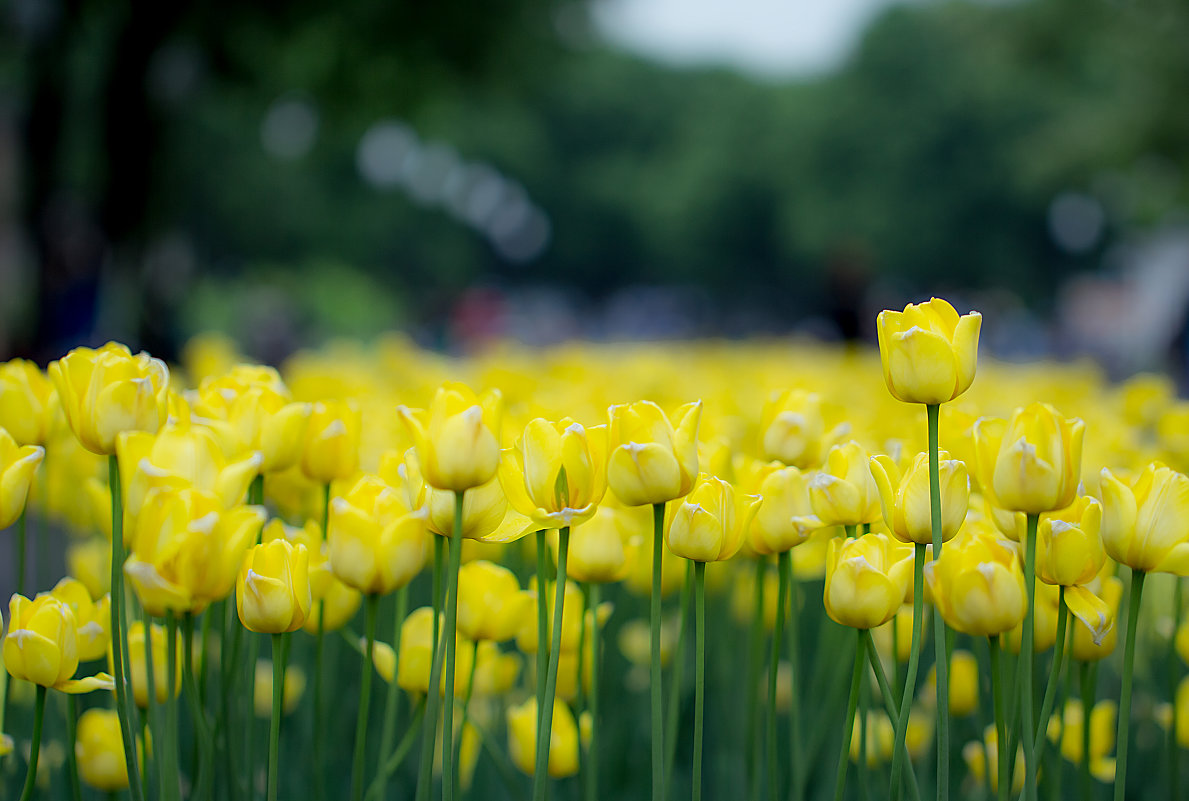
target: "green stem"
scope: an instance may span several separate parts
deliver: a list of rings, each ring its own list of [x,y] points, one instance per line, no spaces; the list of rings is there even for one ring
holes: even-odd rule
[[[906,677],[896,724],[892,762],[890,792],[893,799],[898,799],[901,787],[901,774],[907,761],[903,755],[904,751],[901,747],[906,742],[907,730],[914,695],[920,655],[920,642],[923,625],[923,568],[926,557],[926,546],[918,543],[914,550],[914,576],[913,625],[911,635],[911,645]],[[893,655],[898,647],[893,643]],[[910,765],[908,769],[911,774],[912,770]]]
[[[935,668],[937,687],[937,801],[947,801],[949,794],[949,738],[948,662],[946,657],[945,626],[939,608],[934,605]],[[940,405],[927,403],[931,512],[933,560],[940,559],[942,551],[942,529],[938,437]]]
[[[591,729],[585,786],[586,792],[585,801],[598,801],[599,749],[599,678],[601,662],[600,653],[600,629],[598,615],[601,585],[592,582],[588,587],[588,606],[593,610],[591,630],[591,678],[588,702],[588,708],[591,718]]]
[[[1058,680],[1062,673],[1069,615],[1065,602],[1065,586],[1059,586],[1058,620],[1054,654],[1049,676],[1036,729],[1033,758],[1038,765],[1042,759],[1047,741],[1046,732],[1056,694]]]
[[[841,801],[844,793],[849,756],[863,668],[866,662],[866,649],[862,640],[862,630],[856,630],[857,639],[854,660],[854,664],[846,715],[844,722],[842,745],[839,756],[834,795],[834,801]]]
[[[1026,542],[1024,572],[1028,599],[1028,607],[1023,626],[1020,656],[1020,667],[1021,683],[1018,689],[1021,713],[1022,739],[1025,762],[1025,775],[1024,798],[1028,801],[1037,801],[1037,765],[1034,742],[1035,732],[1033,724],[1034,700],[1033,668],[1034,656],[1036,535],[1039,518],[1038,514],[1028,514],[1027,519]]]
[[[237,767],[238,749],[232,740],[243,732],[237,721],[242,710],[240,704],[232,705],[231,700],[236,694],[237,680],[241,673],[235,669],[239,662],[244,628],[238,620],[235,603],[226,603],[222,637],[220,641],[220,659],[221,663],[220,678],[222,689],[220,700],[223,739],[215,742],[223,748],[222,763],[226,767],[224,778],[227,787],[229,801],[239,801],[241,788],[241,775]]]
[[[205,801],[209,798],[213,764],[211,749],[211,737],[208,722],[198,694],[193,668],[193,649],[194,621],[192,612],[187,612],[183,617],[183,663],[182,668],[184,688],[191,710],[200,757],[200,768],[196,785],[196,790],[190,798]]]
[[[1179,720],[1179,710],[1175,700],[1179,677],[1181,670],[1175,647],[1175,636],[1181,627],[1183,615],[1183,582],[1181,577],[1173,574],[1173,628],[1174,636],[1169,640],[1168,657],[1168,697],[1174,701],[1171,705],[1171,720],[1166,737],[1167,759],[1169,770],[1169,801],[1180,801],[1180,752],[1176,737]]]
[[[442,634],[445,640],[445,691],[443,713],[443,767],[442,771],[443,801],[452,801],[454,788],[453,741],[453,714],[455,695],[455,667],[458,579],[461,560],[463,503],[465,491],[455,491],[453,533],[449,546],[449,561],[446,576],[446,593],[445,624]],[[560,619],[560,600],[557,611]]]
[[[392,647],[398,661],[394,668],[393,679],[387,689],[385,710],[381,736],[380,754],[382,759],[387,759],[392,750],[395,738],[396,724],[402,691],[396,681],[398,671],[403,623],[407,615],[408,595],[408,584],[397,590],[395,601],[393,642]],[[388,776],[381,770],[371,786],[377,786],[381,797],[386,796]]]
[[[366,797],[367,801],[373,801],[378,798],[383,798],[386,785],[392,774],[396,771],[411,748],[416,736],[418,725],[421,721],[425,711],[426,700],[423,696],[416,704],[405,735],[383,764],[377,776],[369,787]]]
[[[650,605],[650,692],[652,743],[652,801],[664,801],[665,796],[664,777],[664,745],[660,643],[662,555],[665,506],[664,502],[653,505],[654,523],[652,578]]]
[[[68,765],[69,781],[72,801],[81,801],[81,790],[76,753],[78,707],[77,696],[73,695],[66,695],[65,715],[67,728],[66,756]]]
[[[1137,623],[1146,572],[1133,569],[1129,605],[1119,709],[1116,771],[1114,801],[1124,801],[1126,786],[1126,777],[1129,742],[1130,712]],[[1088,731],[1091,709],[1083,709],[1083,726]],[[1083,754],[1083,761],[1089,763],[1089,750]]]
[[[325,686],[329,671],[324,670],[325,648],[325,600],[319,603],[318,622],[315,638],[315,665],[312,712],[313,718],[313,753],[312,768],[314,772],[313,793],[315,801],[321,801],[326,797],[324,784],[326,759],[325,750],[326,727]],[[323,542],[327,542],[329,537],[329,522],[331,502],[331,482],[326,482],[323,488],[323,498],[321,528]],[[251,781],[252,764],[249,759],[249,800],[252,794]]]
[[[257,723],[254,709],[247,709],[244,724],[244,756],[247,767],[247,801],[254,801],[256,788],[256,759]],[[244,680],[254,698],[256,667],[262,638],[255,633],[247,631],[247,658],[240,672],[246,673]],[[317,690],[317,677],[315,677],[315,689]],[[326,673],[333,673],[328,669]]]
[[[166,634],[167,638],[166,669],[167,696],[165,709],[166,719],[164,738],[166,744],[163,748],[163,763],[159,760],[159,769],[161,773],[162,797],[180,799],[181,793],[179,781],[177,677],[177,622],[173,610],[166,610]]]
[[[363,798],[364,783],[363,779],[366,750],[366,738],[370,708],[371,680],[373,672],[373,659],[376,630],[376,621],[379,596],[370,593],[365,599],[365,650],[363,654],[361,671],[360,692],[352,767],[351,797],[353,801],[359,801]]]
[[[782,636],[785,623],[785,611],[787,604],[789,574],[781,562],[778,569],[778,592],[775,623],[773,631],[769,664],[768,687],[768,707],[766,741],[768,785],[768,798],[772,801],[777,801],[780,797],[780,764],[777,757],[777,713],[776,702],[778,670]]]
[[[16,539],[17,549],[17,568],[16,577],[17,593],[23,596],[25,595],[25,584],[27,549],[27,509],[22,509],[17,522],[17,535]]]
[[[475,675],[479,659],[478,651],[479,641],[475,640],[472,644],[472,660],[468,675],[464,697],[464,701],[460,733],[455,750],[455,764],[460,767],[456,772],[455,793],[461,796],[461,762],[462,742],[466,734],[467,727],[470,722],[470,708],[473,692]]]
[[[799,653],[800,643],[799,620],[798,586],[793,571],[792,550],[780,554],[778,558],[778,570],[787,576],[789,601],[788,632],[788,659],[790,667],[790,709],[789,732],[791,779],[791,790],[793,801],[800,801],[803,793],[803,785],[800,740],[800,718]]]
[[[870,683],[865,670],[860,686],[860,690],[858,710],[860,734],[859,751],[857,763],[860,800],[865,801],[870,800],[868,756],[868,711],[870,703]]]
[[[443,656],[443,642],[440,636],[441,586],[445,560],[444,553],[445,537],[435,536],[432,594],[433,617],[432,634],[432,657],[425,712],[422,722],[422,749],[420,757],[415,801],[428,801],[432,780],[432,768],[435,749]],[[456,520],[455,526],[460,528],[461,522]]]
[[[277,801],[279,778],[279,740],[285,678],[285,653],[284,642],[285,634],[275,633],[271,637],[273,665],[272,688],[272,701],[269,740],[269,754],[267,786],[267,801]]]
[[[142,607],[141,616],[144,635],[143,648],[147,691],[144,721],[155,743],[161,732],[156,708],[157,702],[156,682],[152,643],[152,625],[151,616]],[[146,748],[143,759],[144,794],[148,796],[147,786],[153,768]],[[159,776],[163,797],[165,797],[166,779],[163,774]],[[161,769],[160,760],[154,757],[153,761],[159,773]]]
[[[34,725],[31,744],[31,749],[26,778],[20,801],[28,801],[32,798],[35,785],[44,717],[47,689],[44,685],[37,685],[36,692]],[[129,785],[135,785],[135,781],[131,781]]]
[[[1010,787],[1010,780],[1008,776],[1008,761],[1007,724],[1004,702],[1001,648],[998,635],[988,637],[990,656],[992,693],[997,741],[997,762],[996,769],[998,801],[1007,801]],[[988,764],[987,771],[991,770]]]
[[[539,717],[536,760],[533,782],[533,797],[535,801],[542,801],[546,798],[548,783],[548,759],[551,742],[551,734],[562,633],[564,595],[568,549],[570,533],[569,526],[559,529],[559,544],[557,556],[554,611],[544,698],[544,706]],[[539,642],[538,647],[539,653],[544,644]]]
[[[114,453],[108,456],[108,466],[112,513],[112,537],[110,597],[112,660],[116,707],[119,719],[132,801],[142,801],[143,794],[135,777],[140,775],[132,724],[132,718],[130,676],[127,669],[128,657],[125,616],[125,599],[123,579],[123,566],[125,559],[123,536],[123,502],[118,460]]]
[[[536,679],[535,687],[537,704],[537,725],[535,748],[535,753],[539,754],[544,747],[543,742],[546,735],[541,723],[545,705],[545,691],[549,655],[546,644],[548,640],[548,606],[547,555],[546,530],[537,531],[537,620]]]
[[[1082,737],[1082,758],[1079,765],[1079,774],[1081,781],[1081,794],[1084,799],[1092,799],[1093,785],[1091,778],[1089,754],[1090,754],[1091,734],[1089,723],[1091,711],[1095,703],[1096,689],[1096,666],[1088,662],[1081,662],[1079,672],[1081,701],[1083,714]]]
[[[746,777],[747,798],[753,800],[758,798],[759,784],[757,778],[759,753],[758,746],[758,693],[764,641],[764,604],[763,585],[766,572],[766,563],[762,557],[756,557],[754,563],[753,611],[749,634],[748,649],[745,719],[745,744],[744,753]]]
[[[893,690],[889,683],[881,662],[870,630],[863,630],[862,634],[866,643],[867,654],[875,675],[889,720],[893,719],[897,715],[897,711]],[[919,788],[917,784],[915,774],[910,771],[908,775],[909,790],[912,801],[920,801]],[[904,751],[904,757],[907,762],[909,757],[906,744],[900,744],[899,748]]]
[[[685,576],[679,596],[679,604],[677,622],[677,641],[673,653],[669,692],[667,702],[664,735],[665,757],[664,785],[670,786],[675,766],[683,681],[684,657],[689,625],[691,621],[688,612],[691,600],[693,585],[693,568],[692,563],[687,562]]]
[[[695,705],[692,801],[702,801],[702,773],[705,673],[705,562],[694,562],[695,645]]]

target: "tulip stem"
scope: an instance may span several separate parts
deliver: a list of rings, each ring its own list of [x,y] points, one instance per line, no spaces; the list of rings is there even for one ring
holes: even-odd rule
[[[37,685],[36,692],[34,724],[31,743],[31,748],[26,778],[20,801],[30,801],[33,795],[39,758],[39,754],[47,692],[47,688],[43,685]],[[129,783],[135,785],[134,781]]]
[[[844,726],[841,751],[840,750],[835,786],[834,801],[842,801],[845,786],[848,763],[862,674],[866,661],[866,649],[862,639],[862,630],[856,630],[856,643],[854,665]]]
[[[1088,723],[1091,711],[1095,703],[1096,689],[1096,663],[1081,662],[1079,666],[1079,674],[1080,692],[1083,716],[1082,735],[1082,759],[1079,765],[1082,798],[1088,799],[1092,797],[1093,789],[1089,759],[1091,739],[1091,731]]]
[[[1034,742],[1035,732],[1033,724],[1034,702],[1033,670],[1034,654],[1034,624],[1036,543],[1039,514],[1027,514],[1024,573],[1028,600],[1027,612],[1023,624],[1020,656],[1020,685],[1018,689],[1021,713],[1022,740],[1025,762],[1025,778],[1024,801],[1036,801],[1037,795],[1036,781],[1037,767]]]
[[[1011,782],[1008,777],[1008,748],[1006,728],[1006,715],[1004,706],[1001,649],[998,634],[987,637],[990,654],[991,680],[994,716],[996,729],[997,773],[997,793],[999,801],[1007,801]]]
[[[535,753],[540,753],[543,747],[544,730],[540,725],[545,703],[545,688],[548,669],[548,652],[545,647],[548,640],[548,616],[547,545],[546,540],[547,530],[537,531],[537,635],[535,691],[537,703],[537,727],[535,746]]]
[[[869,630],[861,630],[866,647],[868,657],[875,675],[889,720],[893,719],[897,714],[897,710],[894,695],[875,646],[874,639]],[[908,774],[908,784],[912,801],[920,801],[920,794],[915,775],[911,770]],[[910,760],[906,744],[902,743],[899,747],[904,753],[905,762]]]
[[[695,705],[692,801],[702,801],[702,769],[705,678],[705,562],[694,562],[695,646]]]
[[[363,654],[360,687],[360,698],[357,713],[354,754],[352,765],[351,801],[360,801],[363,796],[363,778],[366,749],[366,738],[370,705],[371,678],[373,671],[373,659],[376,631],[376,621],[379,596],[370,593],[365,599],[365,650]],[[271,796],[269,801],[276,801]]]
[[[132,730],[132,710],[130,696],[130,678],[127,671],[128,657],[125,618],[125,599],[123,579],[123,568],[124,560],[122,490],[117,456],[113,453],[108,456],[109,487],[111,498],[112,519],[110,603],[111,621],[112,662],[116,705],[124,748],[126,765],[129,778],[129,788],[132,801],[143,801],[143,795],[139,784],[135,779],[139,774],[135,742]]]
[[[415,800],[428,801],[432,780],[432,771],[435,748],[438,716],[437,711],[441,692],[440,687],[443,657],[441,649],[442,644],[440,634],[441,588],[446,540],[440,536],[434,536],[434,558],[432,592],[433,619],[432,624],[432,650],[430,674],[427,690],[425,713],[423,718],[422,747],[419,764]],[[461,516],[456,514],[454,525],[456,530],[461,528]]]
[[[768,687],[768,711],[766,736],[768,787],[768,796],[771,801],[777,801],[780,797],[780,766],[777,756],[777,713],[776,700],[778,671],[788,592],[788,572],[780,565],[778,571],[778,593],[769,664]]]
[[[324,684],[330,671],[324,670],[325,648],[325,612],[326,602],[325,597],[319,604],[315,642],[315,664],[312,711],[313,717],[313,755],[312,766],[314,771],[313,792],[315,801],[321,801],[325,796],[323,767],[327,764],[325,754],[325,735]],[[321,530],[322,542],[327,542],[329,537],[329,522],[331,502],[331,482],[327,481],[323,486]],[[253,766],[250,757],[248,761],[249,777],[249,801],[252,797],[251,776]]]
[[[208,798],[212,775],[211,742],[209,725],[198,694],[193,667],[193,655],[194,621],[192,612],[186,612],[183,617],[183,661],[182,670],[184,687],[191,710],[200,759],[200,768],[195,791],[191,797],[200,801]]]
[[[551,741],[554,699],[556,688],[562,632],[565,581],[570,531],[569,527],[563,527],[558,531],[559,536],[553,617],[543,709],[539,708],[537,750],[533,781],[533,797],[535,801],[542,801],[546,798],[548,783],[548,760]],[[545,644],[538,641],[538,654]],[[579,682],[581,679],[581,666],[579,666]]]
[[[666,787],[671,783],[676,757],[676,748],[681,705],[681,689],[683,682],[684,655],[688,629],[690,621],[688,615],[693,586],[693,564],[687,560],[684,580],[679,595],[679,605],[677,613],[677,639],[673,654],[664,733],[665,757],[664,783]]]
[[[81,801],[81,789],[76,752],[78,707],[77,697],[73,695],[65,695],[65,715],[67,730],[66,756],[68,768],[71,797],[72,801]]]
[[[937,801],[946,801],[949,796],[949,733],[948,664],[946,647],[945,625],[938,607],[934,605],[935,668],[937,687],[937,749],[938,753],[937,786]],[[939,404],[926,404],[929,442],[929,466],[933,560],[939,559],[942,552],[942,518],[939,467]]]
[[[759,783],[757,779],[758,767],[758,696],[764,639],[764,606],[763,585],[766,572],[766,563],[763,557],[757,556],[754,560],[753,612],[749,634],[748,649],[745,719],[745,762],[747,798],[753,801],[758,798]]]
[[[156,674],[153,656],[151,633],[152,629],[152,620],[148,612],[142,608],[141,615],[144,634],[143,651],[147,691],[146,702],[142,724],[146,725],[155,740],[161,735],[161,728],[157,709]],[[163,799],[169,797],[165,792],[167,779],[161,771],[160,759],[154,757],[152,766],[146,749],[142,756],[142,767],[143,789],[145,796],[149,796],[148,786],[152,768],[156,766],[159,776]]]
[[[601,584],[591,582],[588,586],[588,606],[592,616],[590,652],[591,666],[591,678],[588,699],[588,710],[590,714],[591,730],[588,751],[587,770],[585,778],[586,801],[598,801],[598,783],[599,763],[598,754],[599,708],[600,638],[598,614]]]
[[[906,677],[898,715],[896,721],[893,758],[892,762],[890,791],[893,799],[898,798],[901,790],[901,774],[906,763],[901,746],[906,742],[907,730],[914,695],[920,655],[920,642],[923,626],[923,568],[926,556],[926,546],[917,542],[914,547],[913,616],[910,651]],[[897,652],[898,646],[894,641],[893,654]],[[910,765],[908,769],[912,774],[912,769]]]
[[[665,502],[653,504],[654,529],[651,596],[650,601],[650,691],[652,742],[652,801],[665,801],[664,775],[664,754],[660,640],[661,612],[661,588]]]
[[[17,551],[17,564],[16,579],[17,593],[24,596],[25,592],[26,559],[27,549],[27,509],[23,507],[17,521],[17,535],[16,539]]]
[[[165,744],[161,751],[163,755],[158,767],[161,774],[162,798],[181,799],[178,750],[177,695],[177,624],[173,610],[166,610],[166,684],[167,696],[165,706],[166,721],[164,735]],[[146,627],[146,641],[151,635],[151,627]]]
[[[453,734],[453,715],[455,695],[455,670],[458,580],[461,561],[463,504],[465,491],[455,491],[453,532],[449,545],[449,561],[446,574],[446,601],[444,630],[442,634],[445,639],[445,689],[443,715],[442,769],[443,801],[452,801],[454,793]],[[557,609],[560,618],[560,601]],[[431,682],[430,691],[436,686]]]
[[[285,634],[275,633],[271,638],[273,663],[271,716],[270,725],[267,801],[277,801],[279,777],[279,740],[285,679],[286,657],[284,642]]]
[[[1048,721],[1051,715],[1059,677],[1062,673],[1069,619],[1069,612],[1065,603],[1065,586],[1059,586],[1058,620],[1054,654],[1049,676],[1036,729],[1033,758],[1037,764],[1042,760],[1047,737],[1045,736]]]
[[[790,709],[789,732],[791,775],[791,791],[793,801],[801,801],[803,786],[799,729],[800,723],[799,651],[800,647],[798,587],[793,570],[793,552],[789,550],[778,555],[778,569],[787,575],[789,604],[788,629],[788,657],[790,668]]]
[[[1173,636],[1169,642],[1168,655],[1169,659],[1168,696],[1173,702],[1171,706],[1171,719],[1166,739],[1169,770],[1169,801],[1177,801],[1181,798],[1180,791],[1180,753],[1176,734],[1179,721],[1179,709],[1175,702],[1180,664],[1176,654],[1175,644],[1176,634],[1181,628],[1183,613],[1183,582],[1181,576],[1173,574]]]
[[[387,781],[400,765],[411,749],[416,733],[418,725],[421,721],[425,711],[426,703],[426,698],[422,697],[415,706],[406,733],[398,745],[386,758],[377,775],[368,789],[366,796],[367,801],[372,801],[377,798],[383,799]],[[393,684],[395,688],[395,675]]]
[[[455,747],[455,764],[460,767],[455,773],[456,795],[461,796],[462,743],[465,736],[467,726],[470,722],[470,710],[476,672],[479,659],[478,649],[480,640],[474,640],[471,644],[471,655],[472,659],[465,690],[462,717],[458,741]]]
[[[393,672],[393,678],[387,689],[384,718],[382,727],[380,751],[381,759],[387,759],[392,750],[395,738],[396,724],[402,692],[396,681],[398,671],[403,623],[407,615],[408,595],[408,584],[397,590],[395,600],[393,642],[392,646],[397,659]],[[378,786],[378,792],[382,798],[386,795],[388,776],[382,769],[373,781],[372,787]]]
[[[1121,692],[1119,702],[1119,712],[1117,746],[1117,754],[1114,801],[1123,801],[1125,796],[1127,761],[1129,746],[1129,732],[1131,699],[1137,623],[1146,572],[1133,568],[1128,611],[1128,625],[1126,634]],[[1083,709],[1083,728],[1089,731],[1090,709]],[[1089,751],[1083,754],[1083,761],[1089,763]]]

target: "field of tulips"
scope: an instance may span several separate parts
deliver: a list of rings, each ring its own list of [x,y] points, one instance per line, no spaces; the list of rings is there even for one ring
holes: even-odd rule
[[[296,355],[278,369],[244,363],[226,340],[200,337],[177,368],[119,345],[75,349],[45,370],[16,359],[0,366],[0,522],[7,527],[16,592],[7,609],[0,681],[0,798],[375,801],[386,799],[869,799],[1182,797],[1182,749],[1189,748],[1189,622],[1183,622],[1183,576],[1189,575],[1189,456],[1189,407],[1166,377],[1145,374],[1112,386],[1093,365],[978,363],[979,318],[936,300],[879,315],[879,351],[786,341],[499,347],[462,359],[426,352],[397,337],[368,344],[340,343]],[[44,546],[67,530],[64,579],[60,559]]]

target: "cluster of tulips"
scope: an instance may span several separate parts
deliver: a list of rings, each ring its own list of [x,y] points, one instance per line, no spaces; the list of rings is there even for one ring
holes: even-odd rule
[[[0,523],[12,527],[14,576],[0,671],[0,786],[12,788],[23,765],[22,801],[44,792],[177,799],[464,797],[546,798],[552,790],[585,798],[702,796],[704,786],[773,799],[847,796],[899,798],[966,793],[1059,798],[1065,773],[1082,799],[1113,781],[1115,801],[1124,798],[1133,716],[1138,758],[1164,766],[1143,776],[1178,797],[1180,748],[1189,746],[1189,690],[1178,655],[1189,657],[1180,578],[1189,574],[1189,478],[1172,468],[1189,465],[1189,409],[1165,378],[1148,374],[1111,388],[1091,366],[987,366],[974,390],[981,317],[937,299],[879,315],[879,352],[786,343],[572,346],[540,351],[505,346],[461,361],[426,353],[399,339],[298,354],[279,371],[243,362],[216,337],[193,342],[181,370],[117,344],[75,349],[43,371],[20,359],[0,365]],[[39,594],[27,589],[29,546],[44,568],[50,524],[68,528],[67,577]],[[49,689],[63,694],[64,745],[41,749]],[[255,717],[269,720],[267,746],[256,753]],[[492,783],[474,788],[478,766]]]

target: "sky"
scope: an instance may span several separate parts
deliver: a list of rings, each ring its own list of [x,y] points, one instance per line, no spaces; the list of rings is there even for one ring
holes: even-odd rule
[[[831,70],[843,62],[868,22],[883,8],[899,0],[601,0],[592,7],[596,25],[610,41],[627,50],[673,65],[727,65],[761,77],[774,79],[810,76]]]

